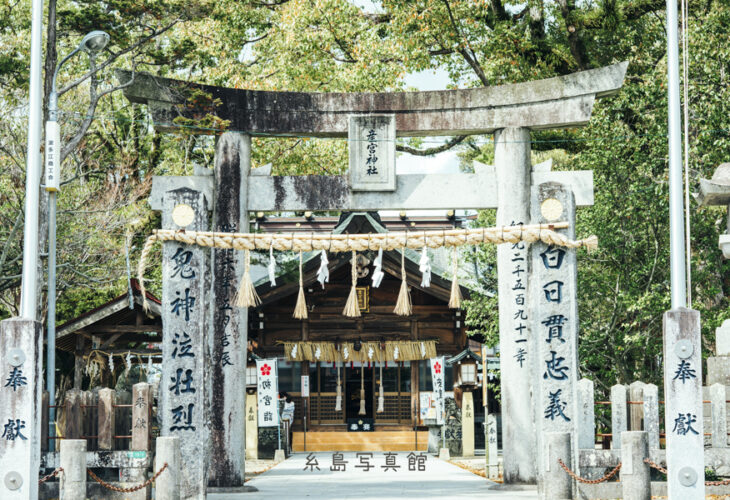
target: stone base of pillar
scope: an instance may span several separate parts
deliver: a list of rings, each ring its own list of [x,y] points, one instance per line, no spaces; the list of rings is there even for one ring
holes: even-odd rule
[[[286,459],[285,454],[285,450],[281,449],[276,449],[275,452],[274,457],[274,461],[278,463],[283,461]]]
[[[439,459],[444,460],[450,460],[450,452],[448,448],[441,448],[439,451]]]

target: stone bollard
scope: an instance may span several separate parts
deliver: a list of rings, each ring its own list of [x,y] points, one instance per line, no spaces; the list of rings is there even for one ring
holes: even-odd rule
[[[567,432],[548,432],[545,436],[546,465],[544,464],[545,470],[543,476],[544,483],[541,489],[544,493],[544,500],[559,500],[572,499],[573,480],[563,469],[558,462],[559,458],[569,468],[573,470],[572,456],[571,451],[571,435]]]
[[[623,500],[651,500],[650,467],[644,462],[644,458],[649,458],[649,437],[647,431],[624,431],[621,437],[621,460],[622,466],[620,470],[620,481],[622,490]]]
[[[86,466],[86,440],[76,439],[65,439],[60,441],[60,466],[64,471],[60,473],[59,500],[83,500],[87,499],[86,492],[87,471]]]
[[[180,466],[181,462],[180,439],[178,436],[167,436],[165,437],[157,437],[156,442],[156,450],[154,472],[158,471],[166,462],[168,464],[167,469],[161,473],[155,482],[155,500],[180,500]]]

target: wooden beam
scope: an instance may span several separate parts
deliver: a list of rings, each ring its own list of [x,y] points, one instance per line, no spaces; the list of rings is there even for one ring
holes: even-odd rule
[[[95,325],[85,330],[97,335],[116,333],[135,333],[158,332],[162,332],[162,324],[146,325],[105,325]]]

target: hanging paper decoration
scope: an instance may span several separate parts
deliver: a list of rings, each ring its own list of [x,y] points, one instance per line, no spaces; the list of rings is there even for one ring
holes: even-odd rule
[[[111,353],[108,356],[108,361],[110,373],[114,374],[113,373],[114,371],[114,359]]]
[[[273,252],[273,245],[270,248],[270,258],[268,266],[268,274],[271,287],[276,287],[276,261]]]
[[[343,357],[346,361],[349,357],[349,348],[346,346],[344,346],[343,351]]]
[[[371,345],[368,349],[368,358],[371,359],[372,359],[374,354],[374,350],[372,346]]]
[[[341,386],[340,369],[338,365],[337,367],[337,379],[336,398],[336,402],[335,411],[342,411],[342,391]]]
[[[399,350],[398,346],[396,346],[393,351],[394,359],[397,360],[399,356]]]
[[[425,358],[426,354],[426,347],[423,341],[422,343],[421,341],[420,345],[421,357],[424,358]]]
[[[378,254],[374,262],[374,270],[372,278],[372,284],[373,288],[378,288],[380,285],[384,276],[384,272],[382,270],[383,249],[381,248],[378,250]]]
[[[319,360],[321,357],[321,348],[318,346],[315,351],[314,355],[317,360]]]
[[[351,287],[345,307],[342,314],[348,317],[360,317],[361,314],[357,298],[357,270],[356,263],[357,257],[355,251],[352,251],[351,264]]]
[[[147,372],[148,378],[151,373],[152,369],[152,356],[148,356]]]
[[[250,271],[250,251],[245,249],[244,256],[244,273],[241,279],[235,302],[236,306],[241,307],[255,307],[261,304],[261,300],[256,291],[251,278]]]
[[[459,309],[461,306],[462,296],[460,288],[458,281],[458,248],[454,246],[453,253],[453,273],[451,290],[449,304],[448,302],[448,307],[454,309]]]
[[[365,399],[364,378],[364,372],[365,368],[363,364],[361,367],[361,383],[360,396],[359,415],[366,415],[366,403]]]
[[[307,310],[306,301],[303,288],[303,255],[301,251],[299,253],[299,290],[297,300],[293,317],[297,319],[307,319],[308,315]]]
[[[130,370],[132,365],[131,362],[131,354],[132,353],[128,352],[124,359],[125,365],[125,369],[128,373]]]
[[[291,357],[292,359],[296,359],[296,357],[298,349],[298,344],[294,344],[294,345],[291,350]]]
[[[396,315],[405,316],[410,316],[412,312],[410,293],[408,289],[405,267],[405,246],[401,251],[401,270],[402,280],[400,289],[394,312]]]
[[[317,276],[317,280],[321,285],[324,290],[324,283],[329,281],[329,273],[327,253],[325,250],[322,250],[320,254],[320,266],[318,270]]]
[[[383,376],[382,363],[380,369],[380,377],[378,403],[376,413],[383,413],[384,409],[384,399],[383,380]]]
[[[422,275],[421,287],[430,287],[431,277],[431,266],[427,251],[427,247],[423,246],[422,250],[419,265],[419,269]]]

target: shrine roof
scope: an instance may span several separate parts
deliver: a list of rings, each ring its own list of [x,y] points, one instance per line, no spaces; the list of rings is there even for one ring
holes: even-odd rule
[[[129,281],[132,292],[132,303],[130,308],[129,291],[68,321],[56,328],[56,349],[72,352],[76,349],[76,339],[80,335],[86,339],[92,335],[98,335],[102,341],[110,341],[107,348],[111,348],[117,343],[126,343],[134,341],[149,342],[159,342],[161,338],[161,302],[157,297],[146,291],[146,295],[150,308],[149,312],[144,312],[140,286],[137,280],[133,278]]]

